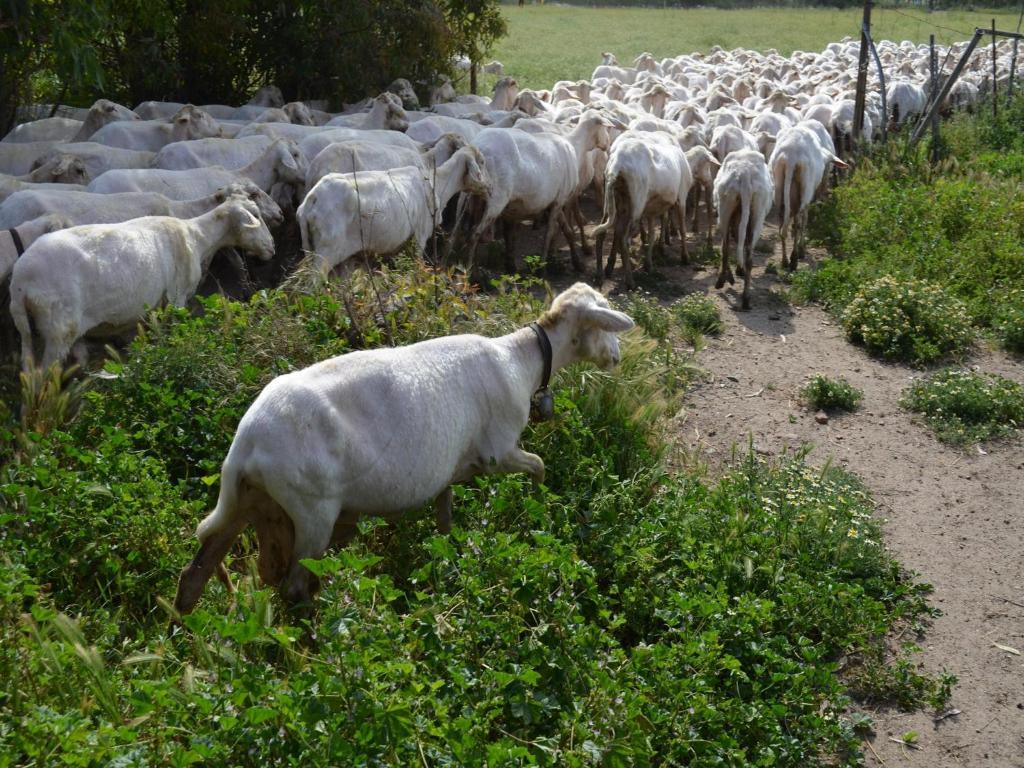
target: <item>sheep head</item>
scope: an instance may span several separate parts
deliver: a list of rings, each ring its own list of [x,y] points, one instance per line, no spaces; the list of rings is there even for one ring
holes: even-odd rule
[[[275,227],[283,223],[284,216],[280,207],[273,198],[247,178],[218,189],[214,194],[215,203],[219,205],[231,199],[237,199],[248,200],[255,204],[259,212],[260,217],[266,222],[268,226]]]
[[[274,240],[267,226],[260,217],[259,209],[248,199],[231,198],[216,209],[217,217],[227,221],[230,229],[232,244],[254,254],[262,261],[269,261],[274,255]]]
[[[613,368],[620,360],[619,344],[617,334],[632,329],[634,321],[624,313],[611,309],[605,296],[585,283],[578,282],[555,297],[550,309],[542,315],[538,323],[551,333],[557,330],[567,332],[572,350],[572,360],[590,362],[606,370]]]

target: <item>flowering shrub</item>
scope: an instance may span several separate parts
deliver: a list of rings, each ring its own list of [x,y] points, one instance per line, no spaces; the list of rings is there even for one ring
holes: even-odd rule
[[[948,443],[962,445],[1010,435],[1024,423],[1024,387],[1003,377],[992,374],[983,374],[961,369],[946,369],[923,381],[916,382],[903,396],[900,404],[909,410],[923,414],[939,439]]]
[[[834,380],[819,374],[814,377],[800,392],[801,397],[810,408],[817,410],[835,410],[854,411],[864,394],[853,387],[843,378]]]
[[[966,351],[973,339],[972,325],[964,304],[935,285],[915,280],[901,280],[886,275],[866,285],[858,292],[842,314],[842,322],[848,338],[855,343],[862,343],[871,353],[890,360],[908,361],[917,364],[927,364],[948,355],[959,355]]]

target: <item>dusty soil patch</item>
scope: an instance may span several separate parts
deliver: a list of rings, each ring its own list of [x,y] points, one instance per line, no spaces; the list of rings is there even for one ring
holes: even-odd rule
[[[847,342],[835,321],[818,307],[793,307],[778,298],[779,281],[755,267],[755,293],[751,312],[738,311],[738,296],[731,291],[708,291],[720,304],[726,328],[720,339],[711,339],[697,358],[709,378],[690,392],[678,420],[678,439],[691,457],[702,457],[714,471],[736,451],[745,452],[750,439],[758,453],[775,456],[805,445],[813,446],[808,460],[819,465],[830,459],[856,473],[872,491],[886,520],[886,543],[899,561],[935,587],[931,602],[944,612],[921,640],[920,664],[933,673],[945,670],[959,677],[951,704],[962,713],[935,723],[931,712],[908,714],[888,709],[868,710],[878,730],[867,752],[869,766],[1024,766],[1024,657],[998,649],[995,643],[1024,651],[1024,453],[1019,440],[961,450],[944,446],[897,404],[903,390],[920,370],[878,362]],[[798,389],[816,373],[846,378],[865,394],[860,410],[819,424],[798,402]],[[991,350],[980,350],[970,364],[1024,382],[1023,365]],[[919,749],[909,749],[888,739],[916,731]],[[697,284],[706,283],[707,270],[695,274]]]

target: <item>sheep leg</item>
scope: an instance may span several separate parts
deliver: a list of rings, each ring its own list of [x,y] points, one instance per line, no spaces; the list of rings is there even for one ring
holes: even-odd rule
[[[710,186],[706,185],[704,188],[705,196],[705,207],[707,222],[707,241],[709,245],[713,242],[712,230],[712,214],[713,210],[712,205],[712,191]]]
[[[551,251],[561,213],[561,208],[556,205],[552,205],[548,211],[548,219],[543,250],[543,256],[545,267],[551,256]]]
[[[467,206],[466,197],[468,196],[463,193],[459,198],[456,211],[456,216],[452,231],[451,237],[445,245],[443,257],[443,264],[446,265],[450,263],[452,253],[456,243],[459,238],[460,230]],[[468,267],[472,267],[471,261]]]
[[[515,223],[510,220],[502,219],[503,230],[505,271],[509,273],[515,273],[517,269],[514,248],[514,231]]]
[[[685,265],[689,263],[687,247],[686,214],[686,201],[684,197],[676,210],[677,225],[678,223],[681,244],[680,247],[680,263]]]
[[[653,272],[653,254],[655,239],[653,235],[654,223],[654,217],[649,217],[647,221],[648,237],[646,245],[645,258],[645,266],[648,273]]]
[[[309,602],[311,597],[319,588],[319,581],[302,563],[303,559],[322,556],[331,544],[335,524],[341,510],[341,499],[311,499],[306,496],[297,495],[282,505],[295,526],[295,540],[288,566],[288,571],[281,583],[281,597],[288,604],[294,606]]]
[[[601,232],[596,236],[595,243],[596,269],[594,276],[595,285],[600,287],[602,283],[602,266],[604,241],[606,236],[605,232]],[[613,250],[614,252],[614,233],[613,235]],[[613,258],[613,252],[609,258]]]
[[[559,220],[558,225],[569,246],[571,261],[573,268],[576,272],[582,271],[583,267],[577,251],[573,235],[572,228],[567,220],[564,208],[558,215]]]
[[[625,283],[628,288],[633,288],[635,285],[632,273],[632,268],[629,247],[629,235],[631,228],[627,223],[622,228],[617,231],[619,238],[619,249],[623,263]]]
[[[222,562],[233,542],[246,525],[246,519],[231,519],[223,528],[209,534],[202,542],[199,550],[189,565],[184,568],[180,575],[174,605],[176,610],[181,614],[189,613],[193,609],[210,577],[223,568]]]
[[[732,223],[730,219],[722,235],[721,260],[720,271],[715,285],[716,289],[721,289],[727,281],[731,284],[735,283],[729,260],[729,252],[728,248]]]
[[[522,472],[530,476],[535,485],[543,484],[545,477],[545,469],[543,460],[537,455],[515,447],[511,452],[495,463],[487,467],[485,471],[488,474],[506,474]]]
[[[572,206],[572,216],[579,229],[582,253],[586,256],[592,255],[592,248],[589,244],[585,232],[585,219],[580,208],[579,197]]]
[[[740,237],[746,238],[747,244],[744,256],[744,284],[742,296],[742,307],[745,311],[750,309],[750,301],[749,297],[752,274],[752,259],[754,240],[753,242],[752,232],[740,233]]]
[[[434,506],[437,528],[440,533],[445,535],[449,534],[451,530],[452,512],[452,490],[450,484],[434,499]]]

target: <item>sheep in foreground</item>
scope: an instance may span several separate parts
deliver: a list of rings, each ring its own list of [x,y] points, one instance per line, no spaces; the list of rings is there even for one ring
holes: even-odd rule
[[[734,283],[733,274],[728,261],[730,239],[734,247],[738,271],[744,278],[742,297],[742,309],[750,309],[749,298],[753,248],[759,237],[766,218],[772,206],[774,194],[773,182],[763,155],[758,150],[744,149],[730,153],[722,164],[714,184],[714,200],[718,215],[718,229],[722,237],[722,261],[715,288],[722,288],[725,282]]]
[[[617,334],[634,326],[629,316],[611,309],[602,294],[579,282],[555,298],[536,324],[497,338],[466,335],[443,337],[404,347],[353,352],[277,378],[264,389],[242,419],[222,467],[220,493],[216,507],[198,526],[199,551],[180,575],[174,607],[183,614],[192,610],[211,575],[218,570],[234,539],[249,525],[254,525],[259,543],[259,574],[265,583],[278,587],[284,600],[292,604],[307,601],[319,585],[300,560],[321,557],[330,544],[351,541],[362,515],[378,515],[393,521],[433,500],[440,531],[450,531],[452,486],[482,475],[526,472],[537,484],[544,481],[544,460],[517,445],[529,418],[532,395],[541,387],[545,364],[540,339],[545,334],[551,346],[550,372],[582,360],[610,370],[620,357]]]
[[[365,251],[382,254],[395,253],[412,237],[421,252],[439,223],[445,206],[456,193],[467,191],[486,197],[492,187],[480,153],[468,145],[456,152],[447,162],[433,170],[425,170],[420,164],[386,171],[363,171],[353,174],[329,174],[323,177],[307,195],[297,212],[303,249],[316,254],[323,268],[330,269],[357,253]]]
[[[467,143],[459,135],[445,134],[436,141],[428,151],[421,151],[369,141],[351,141],[334,143],[324,148],[309,165],[306,177],[306,187],[311,190],[320,179],[330,173],[350,173],[358,171],[381,171],[410,166],[419,166],[427,172],[443,164]]]
[[[234,245],[269,261],[274,252],[274,242],[255,205],[247,200],[232,199],[206,214],[185,220],[169,217],[147,217],[116,224],[88,225],[61,230],[39,238],[15,264],[11,282],[11,313],[22,342],[22,366],[28,371],[34,361],[33,326],[44,341],[43,369],[64,359],[77,341],[91,330],[132,326],[150,309],[167,301],[182,308],[194,293],[217,249]]]

